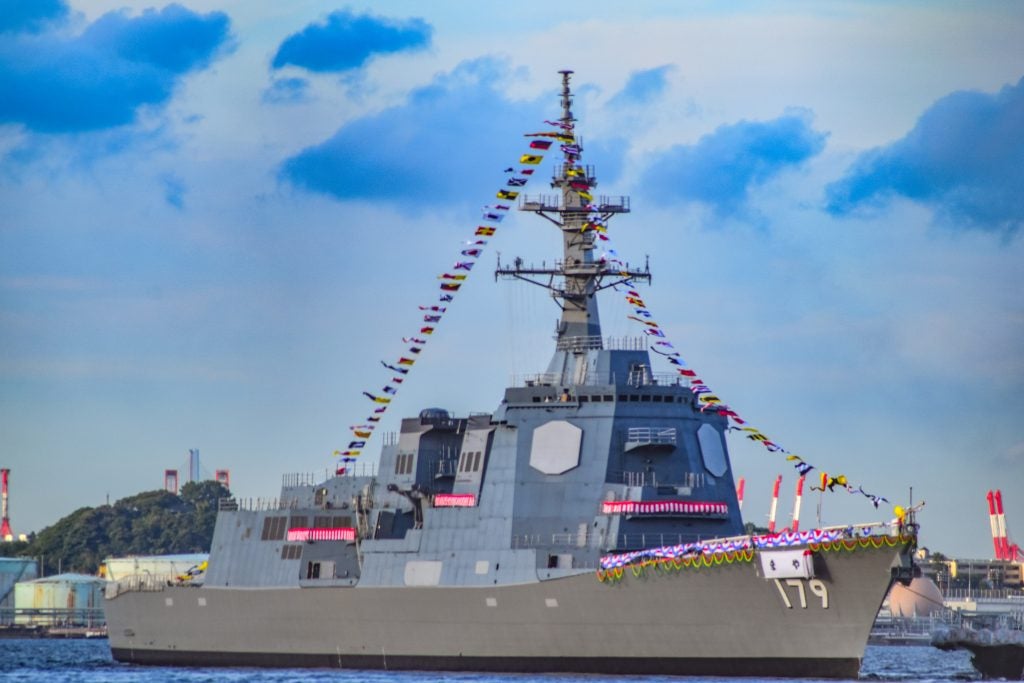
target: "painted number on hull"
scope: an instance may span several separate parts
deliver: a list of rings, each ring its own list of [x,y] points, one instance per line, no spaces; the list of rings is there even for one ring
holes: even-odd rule
[[[784,581],[775,578],[775,583],[783,602],[787,608],[792,609],[794,605],[790,597],[790,589],[795,588],[800,608],[807,609],[807,591],[818,598],[822,609],[829,609],[829,598],[827,588],[821,580],[817,579],[806,580],[800,579],[788,579]]]

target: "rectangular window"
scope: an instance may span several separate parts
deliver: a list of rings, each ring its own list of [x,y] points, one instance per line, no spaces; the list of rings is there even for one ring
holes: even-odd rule
[[[290,517],[289,526],[291,528],[303,528],[308,526],[308,516],[304,515],[293,515]]]
[[[396,455],[395,474],[402,475],[406,475],[412,473],[413,469],[414,454],[410,453]]]
[[[639,395],[629,395],[628,397],[628,401],[631,402],[638,402],[639,400]]]
[[[607,402],[613,402],[614,400],[614,396],[612,395],[604,395],[604,401]]]
[[[652,400],[651,399],[650,395],[641,395],[640,400],[642,402],[649,402]]]
[[[585,395],[580,395],[578,398],[579,402],[587,402],[589,401],[589,397]]]
[[[478,451],[474,453],[474,458],[473,471],[475,472],[480,470],[482,454],[482,452]]]
[[[287,527],[287,517],[271,517],[267,516],[264,520],[261,536],[261,540],[280,540],[284,539]]]
[[[651,398],[653,398],[653,402],[663,402],[664,398],[660,395],[655,395]]]

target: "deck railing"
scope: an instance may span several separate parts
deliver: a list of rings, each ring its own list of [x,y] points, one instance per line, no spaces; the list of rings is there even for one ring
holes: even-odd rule
[[[621,483],[631,487],[657,487],[662,486],[669,487],[700,488],[706,486],[707,480],[705,473],[688,472],[683,474],[682,478],[673,480],[659,479],[656,471],[622,471],[617,473],[621,478]]]
[[[110,600],[121,594],[131,592],[161,592],[168,586],[173,584],[177,577],[173,574],[158,574],[145,573],[125,576],[117,580],[108,582],[105,587],[105,597]]]
[[[316,486],[336,476],[346,476],[373,477],[377,475],[377,465],[368,463],[343,463],[339,461],[338,466],[334,469],[326,469],[320,472],[287,473],[282,476],[282,487],[288,488],[306,486]],[[343,467],[345,471],[339,474],[338,470]]]
[[[676,428],[666,428],[634,427],[627,430],[627,442],[655,445],[675,445],[677,442],[677,432]]]

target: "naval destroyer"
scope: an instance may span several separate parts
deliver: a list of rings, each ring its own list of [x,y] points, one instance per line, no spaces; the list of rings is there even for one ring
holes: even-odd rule
[[[599,230],[587,228],[596,211],[603,222],[630,210],[628,197],[592,197],[596,170],[582,163],[580,144],[571,144],[553,173],[550,196],[520,196],[517,208],[550,220],[562,237],[562,255],[551,267],[533,268],[518,259],[495,274],[546,286],[561,307],[553,354],[545,371],[508,387],[494,412],[459,417],[434,407],[402,421],[399,435],[384,444],[373,476],[348,472],[316,478],[285,474],[279,499],[268,505],[222,500],[205,575],[177,577],[131,576],[109,583],[105,605],[112,655],[118,661],[145,664],[646,674],[856,677],[876,613],[893,580],[909,580],[915,525],[862,525],[765,535],[745,535],[725,438],[728,418],[700,401],[684,375],[653,372],[650,336],[612,343],[602,337],[596,293],[649,280],[649,271],[600,258]],[[560,131],[574,127],[569,71],[562,74]]]

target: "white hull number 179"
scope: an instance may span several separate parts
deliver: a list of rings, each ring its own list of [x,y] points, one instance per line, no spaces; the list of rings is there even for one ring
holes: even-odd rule
[[[800,608],[807,609],[807,590],[813,595],[820,599],[821,609],[829,609],[829,598],[826,585],[820,579],[788,579],[784,581],[780,579],[773,579],[786,608],[792,609],[794,605],[790,597],[792,587],[796,589]]]

